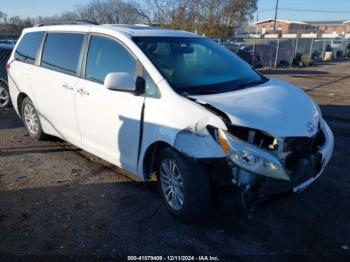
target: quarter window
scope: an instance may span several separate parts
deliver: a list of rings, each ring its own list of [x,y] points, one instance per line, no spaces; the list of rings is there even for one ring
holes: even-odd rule
[[[44,32],[34,32],[30,33],[26,33],[21,40],[15,52],[15,59],[19,61],[24,62],[31,64],[34,64],[36,57],[37,52],[39,47],[41,43]]]
[[[153,80],[151,78],[149,74],[144,70],[143,78],[145,79],[145,95],[147,96],[156,97],[154,96],[159,96],[159,92],[157,87]]]
[[[41,66],[50,69],[58,71],[69,74],[76,74],[78,66],[81,49],[83,42],[84,38],[84,34],[66,33],[48,33],[43,50]]]
[[[86,70],[85,74],[87,79],[99,82],[103,82],[107,74],[114,72],[126,72],[135,77],[136,77],[136,71],[137,61],[125,47],[117,42],[111,39],[105,37],[99,36],[92,36],[90,42],[89,49],[87,57],[86,66]]]

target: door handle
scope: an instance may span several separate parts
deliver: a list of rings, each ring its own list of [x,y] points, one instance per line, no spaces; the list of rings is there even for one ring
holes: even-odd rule
[[[67,90],[71,90],[72,91],[74,89],[73,86],[72,86],[67,83],[66,83],[61,86]]]
[[[78,89],[77,92],[81,95],[85,95],[89,96],[89,92],[86,91],[82,88]]]

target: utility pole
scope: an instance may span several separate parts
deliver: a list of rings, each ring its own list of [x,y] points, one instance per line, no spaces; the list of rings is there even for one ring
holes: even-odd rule
[[[278,6],[278,2],[280,1],[276,0],[275,14],[274,23],[274,27],[273,28],[275,33],[276,29],[276,22],[277,16]]]
[[[195,21],[195,29],[194,33],[197,34],[197,31],[198,21],[196,17],[194,23]]]
[[[255,33],[257,33],[257,23],[259,20],[258,13],[258,8],[256,12],[257,12],[256,14],[256,18],[255,29]],[[253,58],[253,60],[254,60],[254,59]]]

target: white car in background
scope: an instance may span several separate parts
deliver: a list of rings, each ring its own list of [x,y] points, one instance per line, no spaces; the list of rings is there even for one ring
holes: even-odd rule
[[[22,119],[31,137],[41,139],[47,134],[59,137],[113,164],[123,168],[145,182],[154,175],[158,178],[161,195],[167,209],[181,220],[190,221],[202,217],[210,208],[213,189],[222,184],[238,187],[242,192],[255,198],[273,196],[282,192],[299,192],[321,175],[330,159],[333,151],[333,136],[318,107],[300,88],[285,82],[266,78],[231,52],[213,41],[191,33],[143,26],[123,25],[59,25],[37,27],[25,29],[7,65],[10,91],[13,106]]]

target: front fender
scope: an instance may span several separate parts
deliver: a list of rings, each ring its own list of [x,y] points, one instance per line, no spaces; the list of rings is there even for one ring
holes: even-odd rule
[[[161,93],[161,98],[145,98],[145,107],[144,118],[142,124],[142,142],[137,169],[137,176],[145,180],[143,165],[144,161],[148,161],[148,154],[155,144],[159,143],[169,145],[185,155],[195,159],[221,158],[226,156],[222,149],[211,136],[207,129],[207,125],[226,130],[226,126],[222,119],[202,106],[194,102],[187,98],[181,96],[174,92],[168,85],[166,81],[160,81],[157,85]]]
[[[175,149],[189,157],[194,158],[221,158],[226,156],[224,152],[217,142],[215,142],[213,138],[209,135],[203,135],[196,133],[192,132],[186,129],[179,132],[176,136],[173,146]]]

